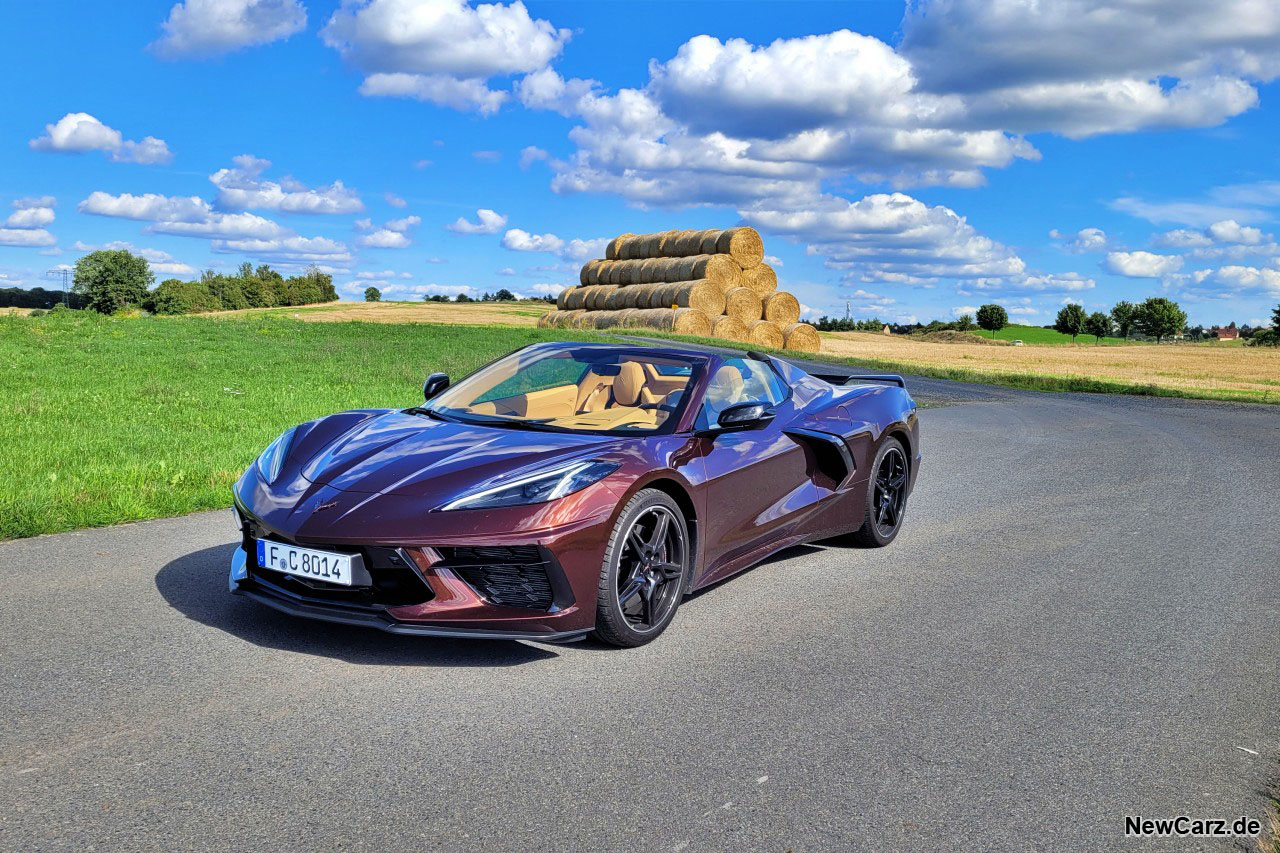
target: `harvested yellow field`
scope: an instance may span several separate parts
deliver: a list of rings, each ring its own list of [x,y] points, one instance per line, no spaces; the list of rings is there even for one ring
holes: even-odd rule
[[[872,362],[891,362],[904,369],[972,371],[977,374],[1024,375],[1085,379],[1124,385],[1147,385],[1200,396],[1280,402],[1280,349],[1212,344],[1176,344],[1156,346],[989,346],[978,344],[922,342],[903,336],[885,336],[877,333],[839,332],[822,334],[822,353]]]
[[[388,323],[434,323],[438,324],[535,326],[540,316],[555,308],[552,304],[533,302],[485,302],[463,303],[403,302],[346,302],[340,301],[320,305],[256,309],[232,312],[214,312],[218,314],[246,314],[256,312],[265,312],[312,322],[343,322],[354,321]]]

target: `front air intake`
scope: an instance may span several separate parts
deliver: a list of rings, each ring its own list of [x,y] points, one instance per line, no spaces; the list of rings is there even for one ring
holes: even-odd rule
[[[513,546],[478,546],[436,547],[443,559],[435,565],[449,569],[471,586],[485,599],[493,605],[548,611],[555,603],[555,593],[549,573],[552,563],[551,556],[535,545]]]

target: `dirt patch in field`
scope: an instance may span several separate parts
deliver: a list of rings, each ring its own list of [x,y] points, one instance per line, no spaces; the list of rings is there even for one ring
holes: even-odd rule
[[[995,339],[983,338],[974,333],[951,330],[943,330],[932,332],[912,335],[910,339],[931,343],[968,344],[986,346],[1012,346],[1011,342]]]
[[[1280,349],[1265,347],[1243,347],[1214,344],[1190,344],[1111,346],[993,346],[976,343],[936,343],[906,336],[886,336],[875,333],[840,332],[823,334],[822,353],[853,358],[891,360],[905,364],[1000,373],[1013,373],[1079,377],[1186,390],[1235,390],[1266,394],[1270,399],[1280,398]]]

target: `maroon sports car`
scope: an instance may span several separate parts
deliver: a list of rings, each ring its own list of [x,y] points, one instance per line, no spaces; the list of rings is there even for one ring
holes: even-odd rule
[[[361,410],[332,415],[290,429],[273,442],[235,486],[235,512],[243,534],[230,568],[229,589],[290,614],[408,634],[564,642],[590,633],[609,644],[636,647],[663,632],[685,595],[748,568],[783,548],[844,533],[864,546],[886,546],[898,533],[921,460],[916,407],[900,378],[819,376],[765,354],[726,355],[689,349],[553,343],[528,346],[483,367],[453,386],[442,373],[427,378],[423,405],[405,410]]]

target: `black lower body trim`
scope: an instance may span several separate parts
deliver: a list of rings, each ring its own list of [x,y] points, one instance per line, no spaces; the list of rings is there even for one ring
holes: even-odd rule
[[[397,621],[383,614],[353,612],[286,599],[264,588],[242,585],[233,591],[289,615],[341,624],[373,628],[396,634],[456,638],[513,640],[524,640],[553,643],[571,642],[582,639],[591,629],[544,633],[444,627]]]

